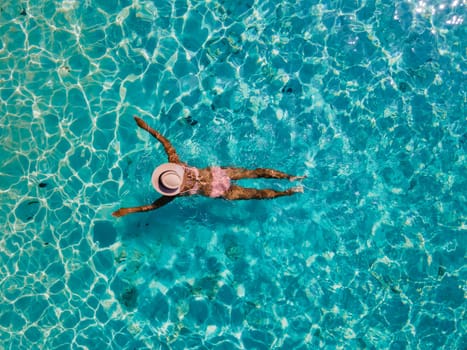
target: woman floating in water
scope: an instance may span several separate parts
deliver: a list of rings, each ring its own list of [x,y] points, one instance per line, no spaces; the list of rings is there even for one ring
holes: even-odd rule
[[[288,179],[292,181],[305,178],[290,175],[271,169],[260,168],[252,170],[230,167],[211,167],[200,169],[190,166],[180,160],[175,149],[165,137],[150,127],[141,119],[135,116],[137,125],[147,131],[159,141],[161,142],[167,154],[169,163],[162,164],[155,169],[152,175],[152,185],[162,196],[149,205],[127,208],[121,208],[113,213],[112,216],[119,217],[133,213],[155,210],[167,204],[179,196],[185,196],[198,194],[214,198],[223,198],[228,200],[267,199],[295,194],[294,193],[303,192],[303,187],[296,187],[283,191],[277,191],[270,189],[259,189],[245,188],[232,184],[232,180],[251,178],[269,178]]]

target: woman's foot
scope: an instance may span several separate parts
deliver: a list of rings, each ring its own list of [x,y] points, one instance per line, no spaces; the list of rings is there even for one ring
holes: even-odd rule
[[[304,190],[303,186],[296,186],[298,187],[294,187],[289,190],[293,193],[303,193],[304,191]]]
[[[288,179],[291,181],[303,180],[304,179],[308,177],[306,176],[292,176]]]

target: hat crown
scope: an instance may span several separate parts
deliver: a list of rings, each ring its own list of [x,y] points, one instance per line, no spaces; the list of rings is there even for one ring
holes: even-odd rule
[[[166,171],[161,175],[160,180],[165,187],[173,190],[178,189],[178,188],[181,184],[181,180],[177,173],[174,171]]]

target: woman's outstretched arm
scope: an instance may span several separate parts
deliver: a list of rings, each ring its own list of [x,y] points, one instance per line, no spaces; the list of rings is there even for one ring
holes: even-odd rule
[[[134,116],[134,118],[138,126],[148,132],[160,142],[161,142],[163,146],[168,157],[169,162],[174,163],[181,163],[181,162],[177,154],[175,149],[170,142],[170,141],[157,131],[153,129],[145,122],[140,118],[136,116]]]
[[[177,197],[175,196],[164,196],[151,203],[153,204],[141,206],[128,208],[121,208],[111,214],[115,217],[121,217],[132,213],[143,212],[151,211],[159,208],[167,204]]]

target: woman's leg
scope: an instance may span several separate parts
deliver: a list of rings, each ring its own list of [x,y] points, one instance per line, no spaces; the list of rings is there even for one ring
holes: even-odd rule
[[[270,178],[285,179],[294,180],[302,178],[294,176],[272,169],[263,168],[251,169],[240,168],[230,167],[222,167],[222,168],[232,180],[235,180],[249,178]]]
[[[229,189],[222,197],[229,200],[237,200],[260,199],[270,199],[282,196],[287,196],[292,195],[296,193],[303,192],[303,187],[296,187],[288,189],[284,191],[278,191],[270,189],[258,189],[246,188],[235,185],[232,185]]]

